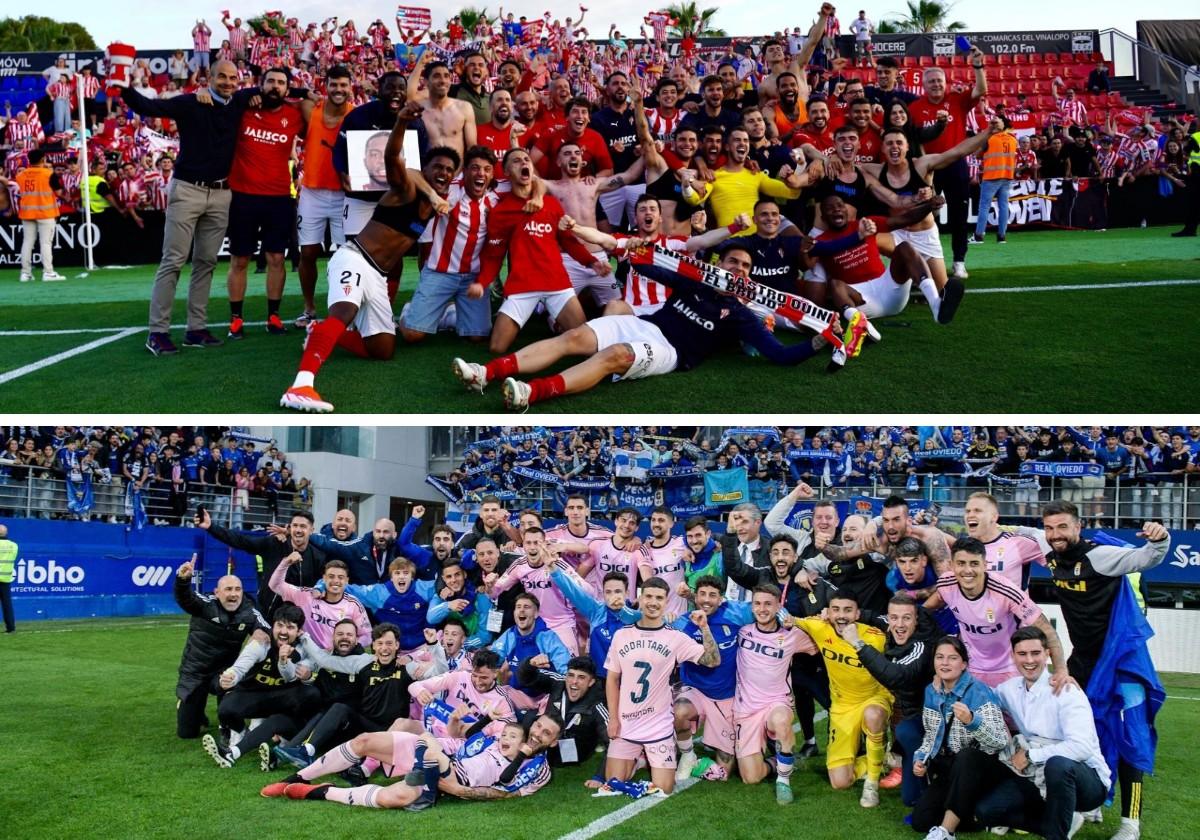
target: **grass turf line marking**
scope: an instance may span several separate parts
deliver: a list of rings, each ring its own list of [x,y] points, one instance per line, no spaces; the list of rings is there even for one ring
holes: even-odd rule
[[[121,340],[145,329],[144,327],[130,327],[119,332],[53,355],[0,375],[0,385],[68,359],[116,341]]]
[[[699,781],[694,778],[689,778],[676,785],[674,793],[669,797],[655,796],[642,798],[596,820],[581,828],[562,836],[559,840],[588,840],[622,823],[688,789]]]

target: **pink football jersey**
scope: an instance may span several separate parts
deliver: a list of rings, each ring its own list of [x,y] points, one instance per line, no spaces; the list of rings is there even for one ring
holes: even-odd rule
[[[703,646],[683,633],[666,626],[648,630],[635,624],[620,628],[615,634],[604,665],[610,674],[620,674],[619,716],[620,724],[619,738],[640,743],[652,743],[674,736],[674,718],[670,679],[677,662],[697,662],[704,654]]]
[[[754,622],[741,628],[738,635],[735,703],[734,708],[735,716],[754,713],[779,704],[792,704],[790,670],[793,655],[797,653],[815,654],[818,650],[810,637],[804,632],[794,627],[763,632]]]
[[[1025,593],[999,577],[988,574],[983,592],[974,599],[968,598],[961,590],[953,573],[941,576],[936,583],[936,590],[959,621],[960,635],[970,654],[969,669],[972,674],[984,679],[991,685],[992,680],[1002,675],[1014,676],[1018,674],[1012,659],[1010,637],[1017,628],[1031,624],[1043,615],[1042,610]]]

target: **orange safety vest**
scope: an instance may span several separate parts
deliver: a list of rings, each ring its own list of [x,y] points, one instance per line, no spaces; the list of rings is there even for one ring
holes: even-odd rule
[[[20,193],[18,214],[20,218],[32,220],[57,218],[59,214],[57,200],[51,185],[52,169],[39,166],[25,168],[17,173],[16,180]]]
[[[334,128],[327,128],[324,123],[323,113],[324,101],[316,105],[310,116],[304,139],[304,166],[301,184],[309,189],[342,190],[342,182],[332,163],[332,151],[340,130],[340,122]]]
[[[797,105],[798,116],[795,121],[789,120],[778,103],[773,110],[774,122],[779,136],[781,137],[791,132],[797,131],[808,122],[808,118],[806,105],[802,100],[798,100]]]
[[[1014,135],[1006,131],[989,137],[986,150],[983,156],[982,180],[1011,180],[1014,176],[1018,143]]]

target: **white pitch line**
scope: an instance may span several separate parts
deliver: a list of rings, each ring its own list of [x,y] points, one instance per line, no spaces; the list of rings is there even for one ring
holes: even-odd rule
[[[145,329],[144,327],[131,327],[109,336],[91,341],[86,344],[50,356],[0,375],[0,385],[37,371],[65,360],[127,337]]]
[[[980,288],[968,288],[968,293],[976,294],[989,293],[1024,293],[1050,291],[1092,290],[1101,289],[1134,288],[1163,286],[1200,285],[1200,279],[1177,279],[1174,280],[1136,281],[1108,283],[1047,285],[1041,286]]]
[[[165,620],[123,624],[105,629],[120,630],[131,628],[154,628],[161,627],[177,629],[185,625],[180,621],[170,621]],[[47,629],[37,628],[26,629],[29,623],[23,621],[21,635],[26,635],[56,633],[90,632],[96,628],[90,627],[48,628]],[[96,617],[94,621],[102,621],[104,617]]]
[[[42,336],[88,334],[103,334],[120,332],[128,330],[146,330],[146,326],[134,327],[112,327],[45,330],[10,330],[6,331],[0,330],[0,337]],[[250,327],[265,326],[267,322],[244,322],[244,326]],[[227,327],[229,322],[209,324],[212,327]]]
[[[666,801],[672,797],[696,784],[698,780],[694,778],[689,778],[676,785],[674,793],[667,797],[659,796],[647,797],[640,799],[596,820],[581,828],[562,836],[559,840],[587,840],[600,834]]]

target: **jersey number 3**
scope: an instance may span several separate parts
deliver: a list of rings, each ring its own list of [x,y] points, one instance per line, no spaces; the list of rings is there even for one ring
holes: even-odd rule
[[[630,692],[630,699],[632,703],[639,704],[647,698],[650,688],[648,677],[653,667],[649,663],[640,660],[634,662],[634,667],[641,672],[637,678],[637,689]]]

